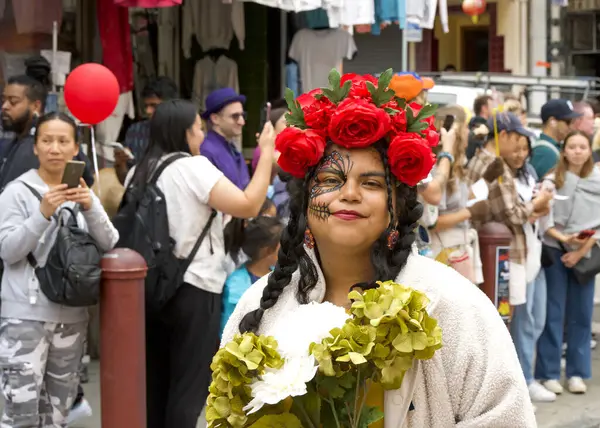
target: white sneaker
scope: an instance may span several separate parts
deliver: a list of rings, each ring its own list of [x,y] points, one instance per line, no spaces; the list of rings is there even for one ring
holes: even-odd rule
[[[562,386],[558,380],[552,380],[554,379],[550,380],[547,380],[543,382],[542,383],[543,386],[549,391],[557,395],[558,395],[562,394],[563,390]]]
[[[597,341],[594,339],[592,339],[591,342],[591,349],[594,350],[597,346]]]
[[[84,418],[91,417],[93,413],[92,409],[88,401],[84,398],[80,403],[80,404],[73,408],[70,411],[66,421],[68,425],[69,425]]]
[[[554,402],[556,399],[556,394],[553,392],[547,389],[539,383],[537,381],[533,381],[528,387],[530,397],[533,402]]]
[[[587,387],[582,378],[580,377],[571,377],[568,381],[568,391],[574,394],[583,394],[587,391]]]

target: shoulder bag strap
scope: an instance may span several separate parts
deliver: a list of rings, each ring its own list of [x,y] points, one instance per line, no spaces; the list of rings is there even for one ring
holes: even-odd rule
[[[36,198],[41,202],[43,198],[39,192],[31,186],[22,180],[21,183],[25,185]],[[38,263],[34,255],[33,255],[31,251],[27,256],[27,259],[30,265],[35,269],[38,267]],[[55,214],[51,217],[57,218]]]
[[[152,179],[151,177],[150,182],[151,184],[155,184],[160,176],[167,167],[171,164],[177,160],[186,157],[188,157],[182,153],[177,153],[165,159],[157,168],[156,170],[152,175]]]
[[[213,221],[217,214],[217,211],[213,209],[207,223],[201,233],[192,250],[188,256],[185,260],[182,265],[182,273],[185,273],[189,267],[191,263],[198,251],[201,244],[205,238],[209,231]]]

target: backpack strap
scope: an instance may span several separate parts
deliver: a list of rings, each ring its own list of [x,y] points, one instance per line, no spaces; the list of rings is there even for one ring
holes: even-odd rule
[[[43,199],[42,195],[34,188],[27,183],[23,181],[20,181],[21,183],[25,185],[36,198],[41,202]],[[58,217],[55,213],[51,216],[58,221]]]
[[[182,273],[186,272],[195,256],[201,244],[205,238],[210,229],[212,223],[217,214],[217,211],[213,209],[207,223],[201,233],[192,250],[188,256],[182,264]]]
[[[160,176],[166,168],[167,167],[171,164],[177,160],[188,156],[182,153],[177,153],[171,156],[170,156],[161,163],[152,175],[149,184],[156,184],[157,181]]]

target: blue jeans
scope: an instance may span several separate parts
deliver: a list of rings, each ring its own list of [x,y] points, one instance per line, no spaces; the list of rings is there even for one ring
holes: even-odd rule
[[[544,329],[546,320],[547,290],[545,271],[541,269],[534,281],[527,285],[526,296],[526,303],[521,305],[515,306],[510,327],[511,333],[515,346],[521,367],[528,385],[534,380],[533,375],[534,354],[537,342]]]
[[[547,281],[547,316],[545,328],[538,342],[535,375],[536,379],[547,380],[559,380],[561,373],[560,363],[561,359],[563,339],[563,330],[566,320],[566,342],[567,346],[566,361],[566,378],[576,377],[587,379],[591,378],[591,328],[593,312],[593,303],[595,279],[585,284],[578,283],[570,269],[565,267],[560,259],[563,253],[561,250],[550,248],[550,254],[554,263],[545,270]]]

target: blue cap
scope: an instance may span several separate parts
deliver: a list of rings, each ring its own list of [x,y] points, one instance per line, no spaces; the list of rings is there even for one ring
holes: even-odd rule
[[[542,106],[541,111],[541,118],[543,123],[547,122],[551,117],[559,121],[568,121],[582,116],[582,114],[575,111],[573,105],[570,100],[562,99],[551,99]]]
[[[496,116],[496,120],[497,128],[498,133],[504,131],[508,133],[514,132],[526,137],[531,138],[535,136],[535,134],[527,129],[522,125],[521,120],[517,116],[512,113],[508,112],[498,112]],[[494,116],[492,115],[487,121],[487,126],[490,131],[489,137],[493,136],[494,130]]]

